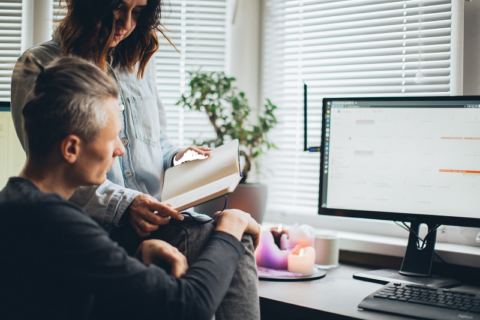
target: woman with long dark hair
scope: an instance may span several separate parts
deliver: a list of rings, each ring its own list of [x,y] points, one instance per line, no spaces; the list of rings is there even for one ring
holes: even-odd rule
[[[166,134],[166,115],[156,87],[155,65],[152,58],[159,46],[158,34],[165,37],[161,23],[162,7],[161,0],[68,0],[68,12],[57,28],[53,39],[26,51],[45,64],[60,56],[74,55],[88,60],[109,74],[116,82],[119,92],[119,103],[122,108],[120,137],[125,149],[125,154],[117,158],[107,176],[108,180],[98,186],[78,188],[70,200],[79,205],[93,218],[108,231],[112,231],[112,237],[125,247],[130,254],[134,253],[142,238],[149,237],[166,240],[186,254],[189,265],[194,262],[215,228],[211,223],[198,223],[203,217],[186,218],[178,212],[160,203],[164,171],[172,165],[174,159],[180,160],[187,150],[191,149],[199,153],[208,155],[210,149],[200,147],[178,148],[171,143]],[[234,275],[234,279],[217,313],[217,319],[259,319],[256,270],[251,238],[248,234],[242,240],[246,250]],[[31,99],[30,92],[33,87],[33,81],[13,75],[11,105],[16,131],[25,148],[27,144],[21,113],[24,106]],[[21,56],[18,63],[24,62]]]

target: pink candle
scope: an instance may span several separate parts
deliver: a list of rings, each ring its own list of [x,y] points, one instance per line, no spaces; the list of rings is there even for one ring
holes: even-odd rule
[[[282,269],[286,270],[288,266],[288,259],[289,251],[287,250],[283,251],[275,244],[273,236],[270,230],[263,230],[261,233],[260,240],[259,244],[255,252],[256,259],[259,266],[274,269]]]
[[[275,244],[280,248],[281,248],[281,239],[282,235],[287,234],[288,236],[288,232],[284,230],[283,229],[282,224],[280,223],[277,228],[272,228],[270,229],[274,239]]]

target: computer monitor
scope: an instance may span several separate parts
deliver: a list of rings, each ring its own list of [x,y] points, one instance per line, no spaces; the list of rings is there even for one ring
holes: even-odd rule
[[[10,102],[6,101],[0,101],[0,111],[10,111]]]
[[[26,157],[23,149],[16,134],[10,110],[10,102],[6,101],[0,101],[0,191],[4,187],[10,176],[17,176],[21,170],[25,162]]]
[[[366,218],[406,222],[410,232],[407,248],[400,271],[387,270],[362,274],[353,277],[381,282],[400,280],[445,287],[454,286],[454,282],[432,275],[431,269],[438,225],[450,225],[480,228],[480,96],[461,96],[456,97],[442,97],[324,98],[323,103],[323,117],[320,174],[320,191],[318,211],[320,215]],[[419,241],[418,233],[421,224],[426,224],[429,230],[425,242]]]

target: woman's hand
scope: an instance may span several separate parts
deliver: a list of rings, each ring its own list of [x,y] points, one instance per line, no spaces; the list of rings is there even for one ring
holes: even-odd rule
[[[135,257],[147,265],[154,264],[166,269],[170,268],[170,274],[177,278],[182,277],[188,269],[187,259],[179,250],[166,242],[161,240],[146,240],[141,243],[135,254]]]
[[[248,233],[252,235],[253,244],[255,249],[258,245],[261,231],[260,225],[252,218],[250,214],[237,209],[230,209],[223,212],[216,212],[213,216],[217,224],[216,230],[225,232],[230,234],[236,237],[240,241],[244,233]]]
[[[188,151],[192,151],[196,153],[201,156],[205,157],[209,157],[211,149],[207,147],[199,146],[191,146],[187,148],[179,151],[175,156],[174,160],[174,164],[181,160]]]
[[[171,218],[179,220],[183,220],[184,218],[180,212],[172,209],[170,205],[166,205],[159,202],[158,200],[151,196],[146,194],[140,194],[134,199],[129,208],[129,222],[140,238],[143,238],[148,236],[154,231],[158,229],[160,225],[164,225],[168,224]]]

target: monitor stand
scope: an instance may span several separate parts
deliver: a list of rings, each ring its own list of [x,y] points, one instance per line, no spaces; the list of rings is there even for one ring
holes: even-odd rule
[[[375,270],[354,274],[353,278],[361,280],[385,284],[391,282],[407,282],[415,284],[426,285],[434,287],[448,288],[460,285],[459,281],[450,278],[438,276],[431,273],[431,269],[433,260],[436,237],[436,228],[439,226],[435,224],[427,224],[429,232],[426,238],[425,246],[422,250],[420,241],[417,241],[421,222],[412,222],[408,243],[402,266],[400,270],[387,269]]]

